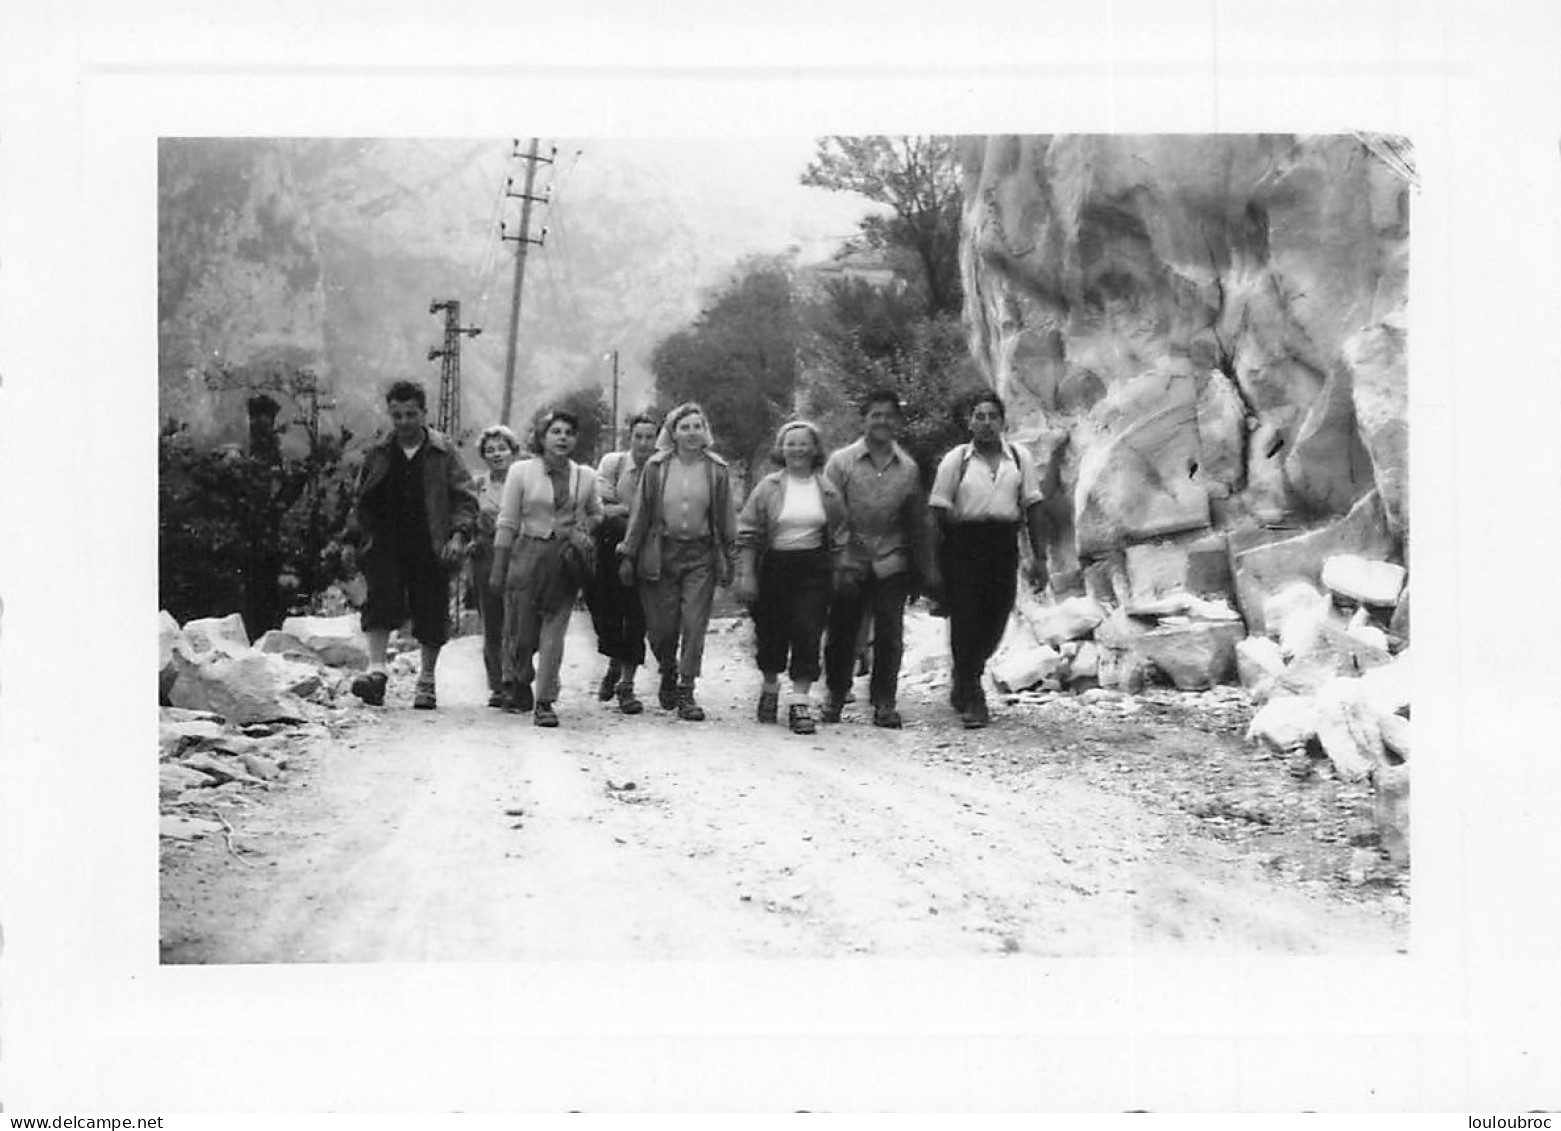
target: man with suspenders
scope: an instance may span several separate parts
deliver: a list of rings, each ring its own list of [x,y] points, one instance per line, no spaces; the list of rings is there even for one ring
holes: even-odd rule
[[[984,727],[991,719],[980,679],[986,664],[999,645],[1017,595],[1018,552],[1017,533],[1022,525],[1032,548],[1031,582],[1044,587],[1047,579],[1044,514],[1037,470],[1028,452],[1004,441],[1005,406],[996,393],[982,392],[970,402],[966,422],[972,440],[949,451],[939,464],[928,502],[933,513],[948,614],[953,671],[951,702],[968,728]]]

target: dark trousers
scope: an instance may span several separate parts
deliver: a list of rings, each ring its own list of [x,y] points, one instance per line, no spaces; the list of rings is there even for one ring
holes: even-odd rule
[[[410,617],[414,639],[424,646],[440,647],[449,637],[449,577],[426,538],[408,537],[375,546],[364,556],[363,569],[368,591],[361,621],[364,631],[395,631]]]
[[[828,551],[823,549],[788,551],[771,551],[765,554],[760,564],[757,595],[753,608],[758,666],[766,676],[785,671],[794,680],[815,681],[821,673],[820,644],[828,614],[833,568]]]
[[[502,688],[502,656],[504,625],[504,592],[502,587],[495,589],[488,584],[493,554],[492,541],[477,543],[470,561],[472,586],[483,627],[483,655],[489,691],[498,693]]]
[[[962,694],[971,695],[979,689],[982,670],[1000,643],[1016,600],[1018,560],[1017,525],[1005,522],[951,522],[945,527],[941,563],[946,589],[954,685]]]
[[[609,659],[636,666],[644,665],[646,653],[646,625],[643,607],[637,586],[623,586],[619,576],[619,560],[616,556],[616,547],[622,539],[623,525],[621,521],[604,525],[598,541],[596,574],[586,597],[597,639],[598,652]]]
[[[869,696],[873,706],[893,705],[897,698],[897,683],[903,652],[903,615],[910,584],[910,573],[902,572],[884,577],[867,576],[855,587],[835,595],[829,618],[825,663],[827,683],[830,691],[843,698],[853,680],[862,623],[870,616],[873,624],[873,654]]]

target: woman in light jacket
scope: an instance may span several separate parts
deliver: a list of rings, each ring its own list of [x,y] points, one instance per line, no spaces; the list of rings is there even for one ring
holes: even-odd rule
[[[658,451],[645,462],[623,543],[617,548],[623,584],[639,583],[648,640],[660,668],[659,705],[685,721],[704,721],[706,714],[695,698],[695,683],[701,672],[704,642],[716,587],[730,584],[735,546],[735,520],[728,464],[708,449],[712,442],[705,413],[697,403],[687,402],[669,411],[658,441]]]
[[[603,517],[594,471],[571,460],[577,439],[578,421],[569,412],[552,411],[540,421],[533,446],[541,457],[516,463],[509,469],[498,519],[489,585],[505,587],[505,650],[503,672],[507,710],[524,712],[535,706],[534,724],[545,728],[559,725],[554,703],[558,694],[564,639],[576,595],[590,573],[594,544],[593,533]],[[536,681],[534,700],[531,683],[534,666]]]
[[[479,509],[476,533],[471,550],[471,580],[484,631],[483,655],[490,695],[488,702],[489,707],[502,707],[504,703],[502,676],[502,652],[504,617],[504,588],[489,585],[497,521],[509,467],[522,455],[521,443],[514,433],[505,425],[493,425],[483,430],[478,439],[477,450],[488,469],[487,473],[476,477]]]
[[[777,722],[781,671],[786,671],[792,682],[787,714],[792,733],[814,734],[809,691],[821,673],[820,648],[835,579],[847,539],[847,517],[840,491],[818,473],[826,458],[818,428],[808,421],[792,421],[780,427],[771,459],[782,467],[757,483],[738,519],[738,563],[733,595],[751,607],[755,628],[758,665],[763,676],[756,717],[762,722]]]

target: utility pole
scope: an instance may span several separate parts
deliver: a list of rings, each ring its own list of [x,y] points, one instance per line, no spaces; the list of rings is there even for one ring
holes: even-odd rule
[[[613,364],[611,409],[612,417],[612,450],[616,452],[619,448],[619,350],[615,348],[609,353]]]
[[[526,162],[523,190],[519,193],[512,192],[513,177],[506,180],[506,196],[522,200],[519,236],[509,236],[504,221],[500,223],[501,241],[515,241],[517,246],[505,371],[505,381],[499,421],[507,426],[511,417],[521,299],[528,243],[543,246],[548,229],[543,226],[539,239],[530,237],[530,216],[532,203],[549,203],[550,194],[539,197],[532,194],[537,164],[553,164],[556,145],[547,158],[538,156],[538,138],[532,137],[527,154],[519,154],[519,139],[514,139],[512,157],[522,157]]]
[[[443,311],[445,315],[443,347],[429,347],[428,360],[441,359],[441,380],[436,427],[443,432],[458,446],[461,442],[460,338],[464,335],[474,337],[481,333],[480,327],[460,327],[460,301],[454,299],[432,300],[428,311],[432,315]]]

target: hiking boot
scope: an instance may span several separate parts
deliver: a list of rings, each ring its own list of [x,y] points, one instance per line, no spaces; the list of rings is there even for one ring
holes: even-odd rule
[[[757,722],[775,724],[778,719],[778,713],[779,697],[778,692],[768,691],[761,691],[757,707]]]
[[[693,687],[677,688],[676,710],[680,720],[694,722],[705,721],[706,715],[704,711],[695,701]]]
[[[413,708],[421,710],[432,710],[437,708],[437,702],[435,686],[432,681],[419,680],[416,686],[413,702]]]
[[[820,710],[819,721],[831,724],[840,722],[845,700],[844,695],[831,690],[827,694]]]
[[[658,691],[658,700],[660,707],[664,710],[672,710],[677,708],[679,704],[679,693],[677,681],[677,675],[675,671],[664,671],[661,675]]]
[[[532,688],[528,683],[512,683],[506,685],[504,693],[504,710],[510,713],[525,713],[532,710],[534,703]]]
[[[382,670],[375,670],[355,677],[351,685],[351,692],[366,704],[374,706],[383,705],[388,679],[388,675]]]
[[[792,733],[800,735],[811,735],[815,733],[815,724],[810,712],[809,704],[804,703],[793,703],[788,709],[788,725]]]
[[[487,703],[488,707],[493,708],[500,709],[504,708],[506,700],[503,690],[491,692]]]
[[[628,684],[620,684],[616,690],[619,712],[628,715],[637,715],[643,711],[644,705],[637,697],[632,686]]]
[[[550,701],[539,701],[535,703],[534,724],[539,727],[558,727],[559,719]]]
[[[961,715],[964,729],[980,729],[988,725],[990,721],[990,712],[983,692],[978,692],[967,701]]]
[[[890,729],[901,729],[904,724],[900,714],[894,704],[880,704],[874,708],[873,721],[874,726]]]
[[[613,699],[618,687],[622,674],[621,664],[616,660],[611,660],[606,672],[598,688],[598,699],[602,702],[608,702]]]

